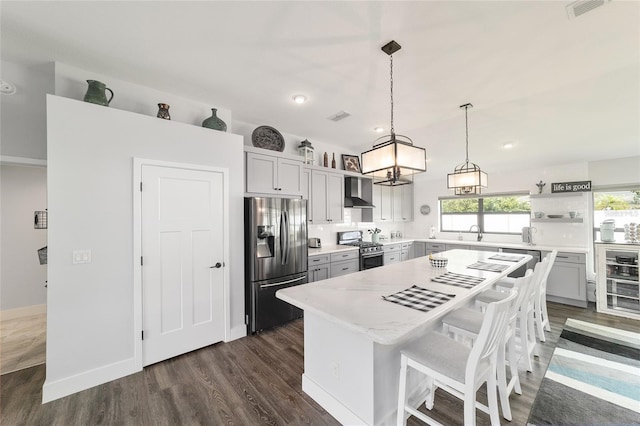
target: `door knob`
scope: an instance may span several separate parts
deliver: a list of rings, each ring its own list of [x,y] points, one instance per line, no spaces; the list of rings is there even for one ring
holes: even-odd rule
[[[211,270],[213,268],[221,268],[222,266],[223,265],[219,262],[217,262],[214,266],[210,266]]]

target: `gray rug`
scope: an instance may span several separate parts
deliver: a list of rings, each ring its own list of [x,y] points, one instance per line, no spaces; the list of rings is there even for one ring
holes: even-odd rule
[[[567,320],[529,415],[528,426],[556,425],[640,425],[640,334],[567,318]]]

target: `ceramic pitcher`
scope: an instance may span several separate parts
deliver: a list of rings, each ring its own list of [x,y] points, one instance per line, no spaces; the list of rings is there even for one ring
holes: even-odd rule
[[[84,97],[84,101],[105,106],[109,106],[109,104],[113,98],[114,95],[111,89],[107,88],[105,84],[99,81],[93,80],[86,80],[89,86],[86,93]],[[111,96],[107,99],[106,95],[106,91],[110,92]]]

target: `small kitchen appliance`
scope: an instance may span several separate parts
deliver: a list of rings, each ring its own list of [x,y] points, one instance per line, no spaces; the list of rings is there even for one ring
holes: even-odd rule
[[[522,230],[522,241],[527,244],[530,245],[534,245],[533,239],[533,235],[538,231],[535,227],[523,227]]]
[[[615,221],[612,219],[607,219],[602,222],[600,228],[600,237],[602,242],[614,242],[615,240],[614,234],[615,228]]]
[[[308,246],[311,248],[321,248],[321,240],[322,239],[313,237],[308,239]]]

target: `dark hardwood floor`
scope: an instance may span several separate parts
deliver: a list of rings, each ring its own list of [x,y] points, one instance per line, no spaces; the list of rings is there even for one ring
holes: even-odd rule
[[[0,425],[8,425],[287,425],[338,425],[337,421],[325,411],[301,390],[301,376],[303,372],[303,320],[298,320],[273,330],[227,343],[216,344],[148,367],[139,373],[42,405],[42,387],[45,377],[45,365],[38,366],[0,376]],[[535,360],[533,373],[521,373],[523,395],[512,395],[513,425],[525,425],[530,409],[565,320],[570,317],[635,331],[639,328],[638,322],[596,313],[593,307],[582,309],[550,303],[548,308],[553,328],[545,344],[540,345],[540,357]],[[462,402],[438,389],[434,409],[429,414],[447,425],[462,424]],[[488,415],[478,411],[478,425],[489,425]],[[407,424],[414,425],[421,424],[412,417]]]

